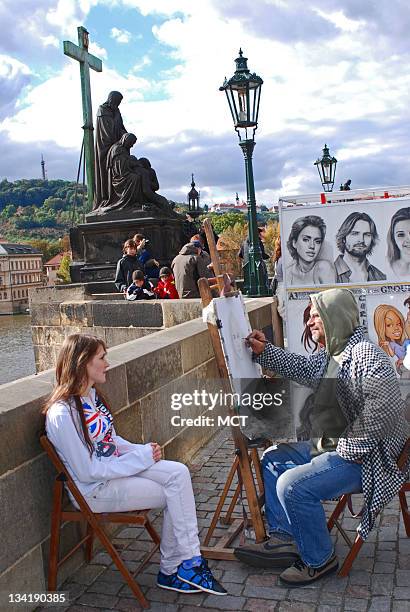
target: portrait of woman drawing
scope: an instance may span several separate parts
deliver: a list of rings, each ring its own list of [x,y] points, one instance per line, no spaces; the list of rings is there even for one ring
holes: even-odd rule
[[[387,236],[387,256],[392,270],[395,275],[408,281],[410,277],[410,207],[399,209],[392,217],[389,230]]]
[[[326,232],[326,226],[324,221],[321,217],[314,215],[308,215],[296,219],[292,226],[287,242],[287,247],[293,261],[286,269],[286,274],[287,286],[304,285],[331,284],[336,282],[336,274],[334,266],[332,262],[322,256],[322,250]]]

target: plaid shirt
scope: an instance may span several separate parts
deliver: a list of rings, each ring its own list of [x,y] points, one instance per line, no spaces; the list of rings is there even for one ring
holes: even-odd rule
[[[404,404],[396,375],[387,355],[384,351],[366,339],[363,327],[357,327],[351,337],[343,352],[337,377],[336,393],[338,401],[348,423],[347,429],[339,439],[337,451],[340,456],[349,461],[362,461],[362,484],[365,504],[361,522],[357,530],[362,538],[366,539],[374,524],[377,514],[397,493],[409,475],[409,465],[402,473],[398,468],[396,462],[409,434],[408,425],[404,417]],[[325,376],[329,360],[329,355],[324,348],[316,354],[308,357],[289,352],[268,343],[264,351],[256,360],[263,367],[276,372],[282,376],[314,388],[318,388],[321,378]]]

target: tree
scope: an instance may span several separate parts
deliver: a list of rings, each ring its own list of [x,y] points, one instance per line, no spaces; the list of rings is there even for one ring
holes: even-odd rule
[[[247,224],[247,219],[242,213],[236,212],[229,212],[221,214],[215,213],[211,213],[201,217],[201,221],[206,217],[210,220],[217,234],[220,234],[230,227],[234,227],[236,223],[243,226]]]
[[[61,248],[59,242],[60,241],[50,241],[43,239],[32,239],[28,241],[30,245],[39,250],[42,254],[45,262],[52,258],[60,252],[61,252]]]
[[[70,257],[67,253],[64,254],[62,259],[58,270],[56,275],[59,280],[61,284],[66,284],[71,283],[70,269],[70,265],[71,261]]]
[[[5,207],[2,211],[1,215],[4,219],[8,219],[12,218],[15,215],[16,211],[16,206],[12,205],[14,204],[9,204],[5,206]]]
[[[223,233],[219,236],[218,245],[218,250],[221,260],[224,265],[225,269],[228,273],[233,274],[237,278],[242,276],[242,262],[238,257],[238,253],[243,241],[247,238],[248,232],[248,224],[236,223],[232,226],[227,227]]]
[[[56,197],[49,197],[43,201],[43,207],[45,207],[50,210],[55,211],[64,210],[66,206],[66,202],[62,198]]]

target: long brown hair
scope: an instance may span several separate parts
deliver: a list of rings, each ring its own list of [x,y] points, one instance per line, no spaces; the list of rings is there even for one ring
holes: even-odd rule
[[[94,449],[88,432],[80,396],[87,383],[87,372],[86,367],[88,363],[94,356],[101,346],[106,351],[106,346],[103,340],[90,335],[80,334],[72,334],[66,338],[61,348],[58,358],[56,368],[56,378],[57,384],[46,402],[42,410],[42,414],[46,415],[48,410],[55,402],[62,401],[68,402],[71,412],[72,406],[69,399],[74,399],[75,407],[79,415],[81,424],[84,441],[92,455]],[[99,396],[106,406],[105,398],[98,392]]]
[[[313,339],[312,334],[310,328],[307,324],[310,318],[310,313],[312,305],[310,301],[308,305],[305,309],[303,313],[303,319],[304,329],[301,337],[301,341],[306,351],[311,350],[312,354],[319,349],[319,344]],[[312,350],[311,344],[314,346]]]

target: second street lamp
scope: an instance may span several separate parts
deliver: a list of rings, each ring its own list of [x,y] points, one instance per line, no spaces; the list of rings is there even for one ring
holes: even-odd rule
[[[240,48],[239,55],[235,60],[236,68],[234,75],[229,79],[225,78],[224,84],[220,87],[220,91],[225,91],[235,128],[239,138],[239,145],[243,151],[245,162],[248,214],[248,231],[249,253],[248,261],[244,265],[244,291],[247,295],[258,297],[268,295],[267,278],[265,265],[262,259],[257,225],[255,191],[252,160],[255,143],[254,136],[257,128],[261,88],[263,82],[262,78],[249,70],[247,66],[247,58],[243,57],[243,53]],[[249,138],[248,129],[251,134]]]
[[[320,178],[323,188],[325,192],[331,192],[333,189],[335,178],[337,160],[335,157],[331,157],[329,153],[329,149],[325,143],[323,150],[323,155],[321,159],[317,159],[314,163],[317,167]]]

